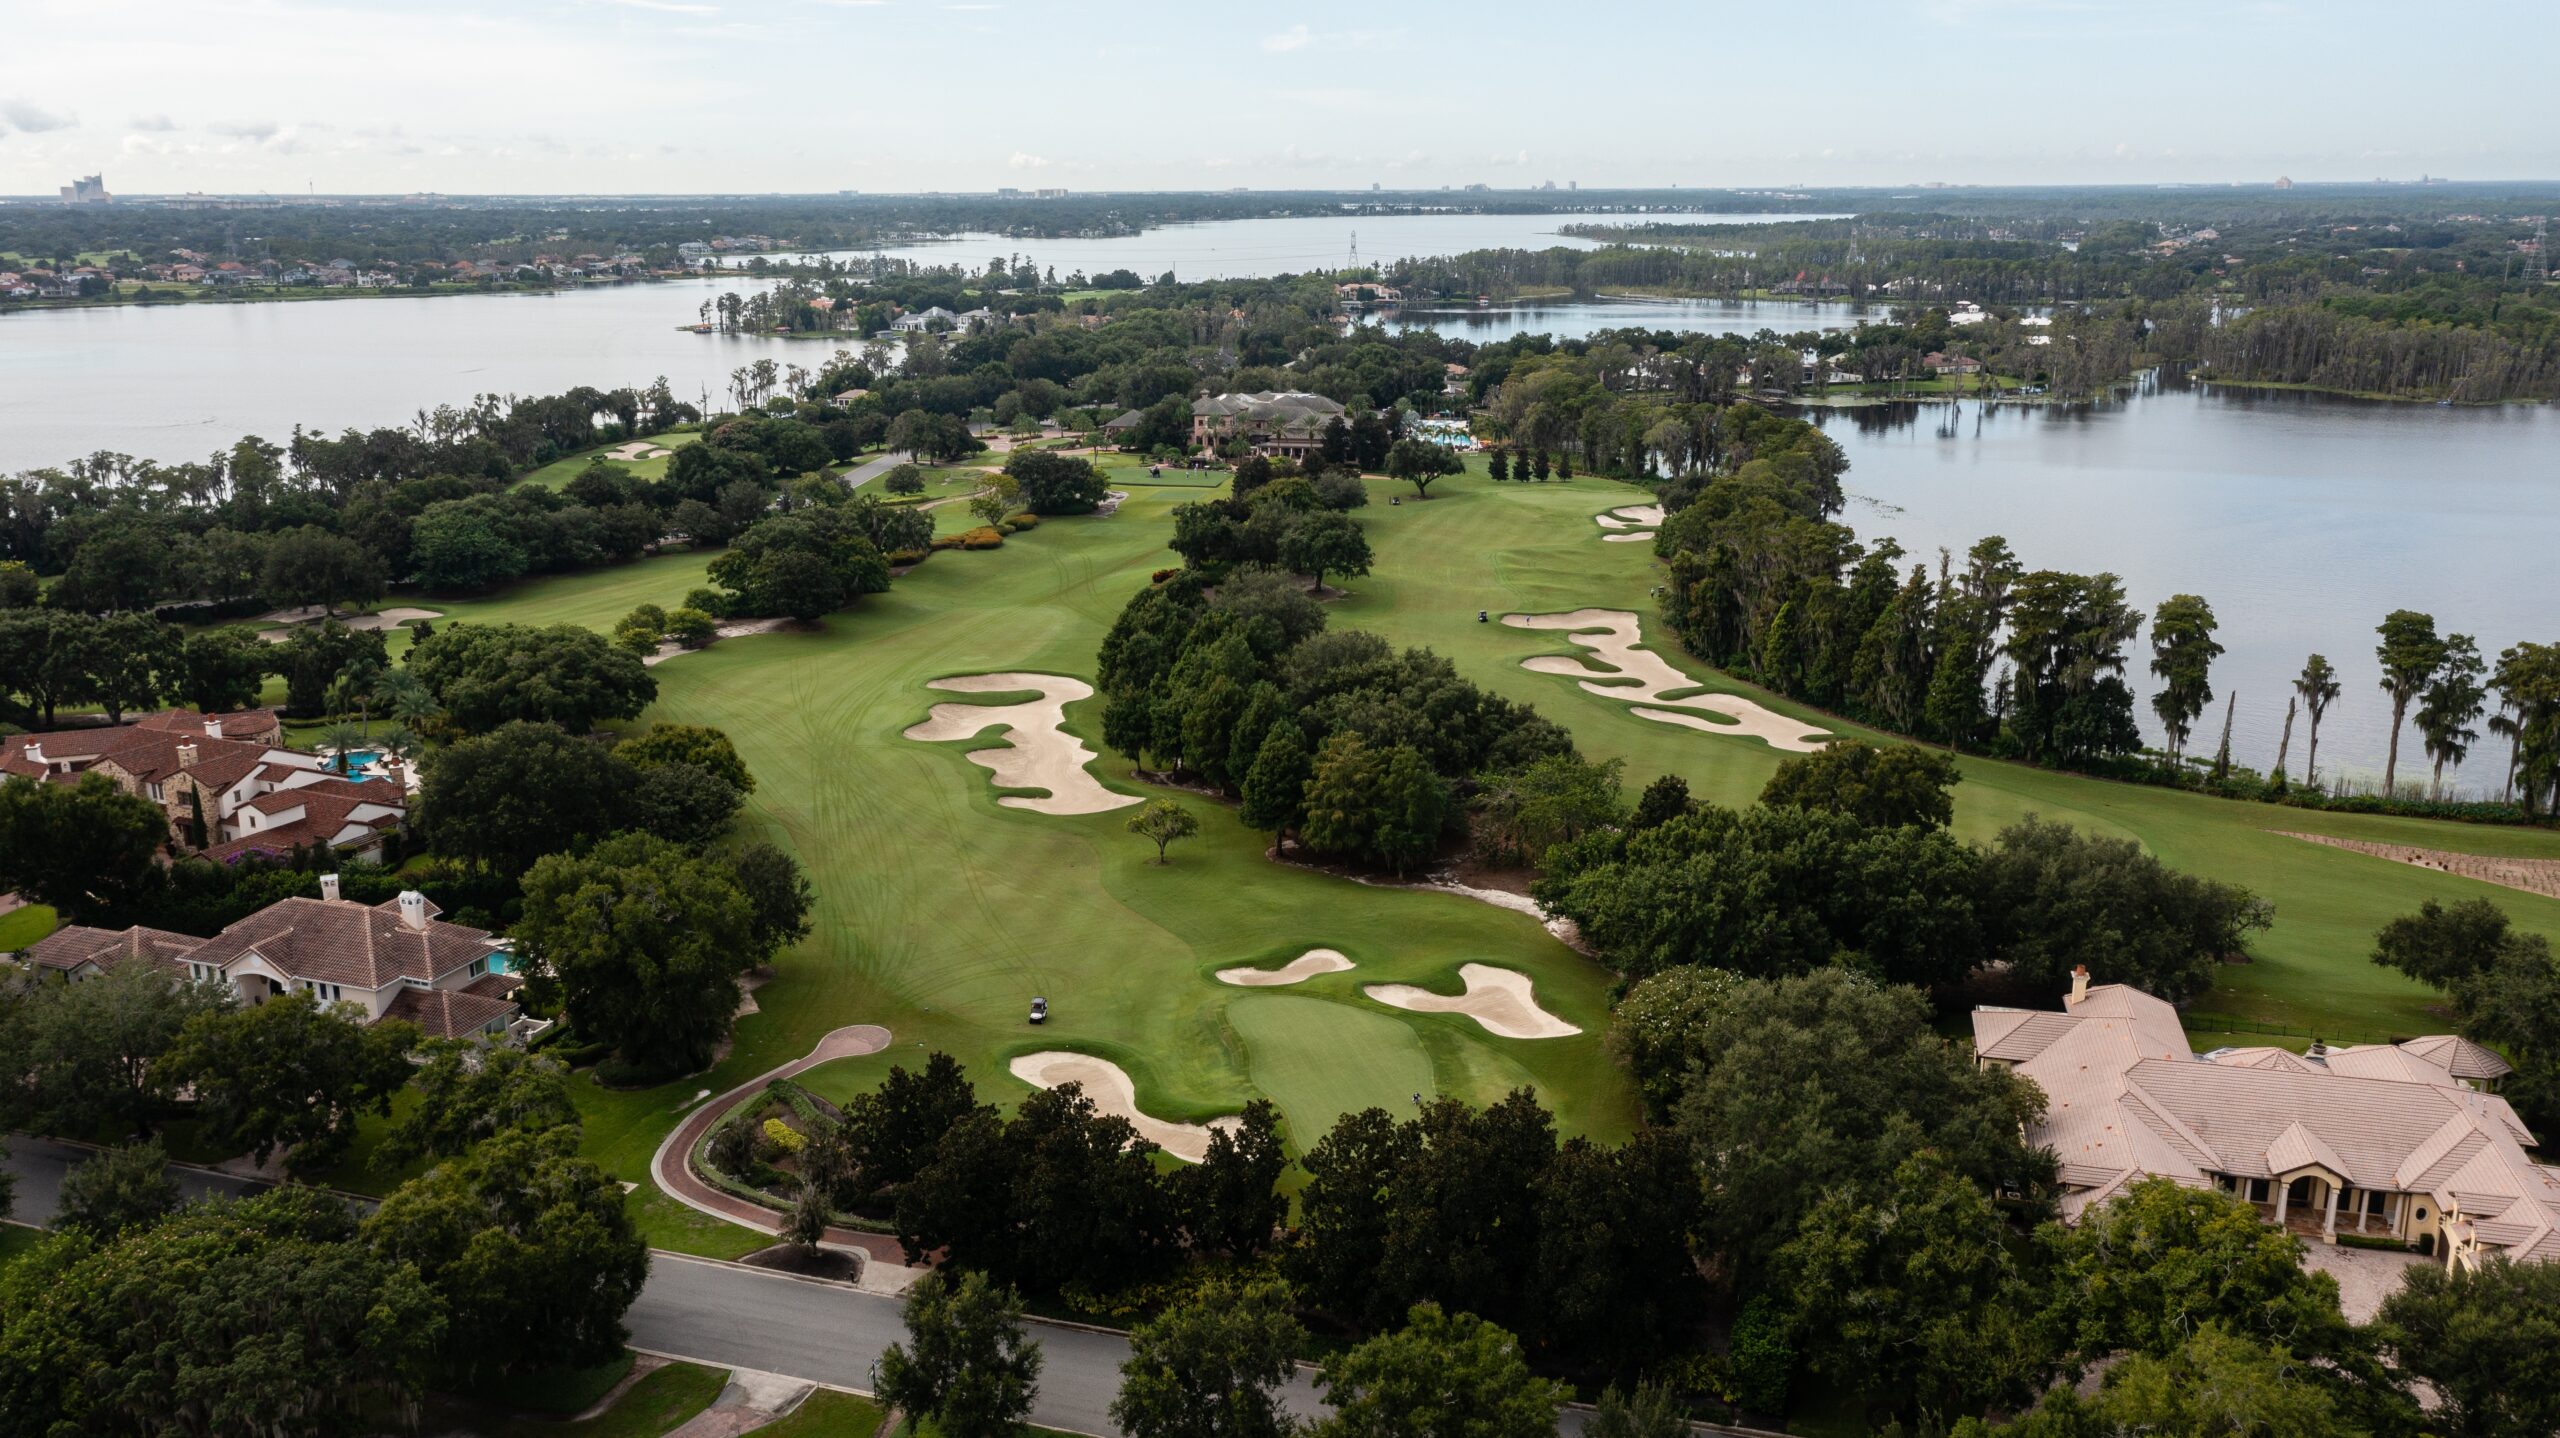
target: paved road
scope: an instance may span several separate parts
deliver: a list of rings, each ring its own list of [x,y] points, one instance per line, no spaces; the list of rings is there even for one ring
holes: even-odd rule
[[[844,479],[848,489],[857,489],[865,483],[902,463],[908,462],[911,456],[903,452],[890,452],[845,472]]]
[[[91,1151],[24,1134],[9,1134],[4,1137],[10,1152],[4,1167],[16,1177],[14,1204],[10,1217],[23,1224],[48,1225],[58,1213],[60,1185],[69,1168],[91,1156]],[[266,1184],[172,1164],[168,1171],[187,1202],[214,1196],[245,1197],[265,1189]]]
[[[635,1347],[726,1366],[744,1366],[861,1390],[872,1388],[871,1365],[885,1348],[905,1337],[897,1299],[660,1252],[654,1254],[649,1282],[627,1318]],[[1035,1322],[1031,1328],[1045,1358],[1032,1420],[1040,1425],[1091,1434],[1113,1434],[1107,1410],[1117,1390],[1128,1344],[1118,1336]],[[1307,1417],[1322,1412],[1309,1377],[1301,1371],[1286,1390],[1292,1410]]]

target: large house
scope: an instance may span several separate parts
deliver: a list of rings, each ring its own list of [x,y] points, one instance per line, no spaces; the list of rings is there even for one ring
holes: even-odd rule
[[[70,783],[93,771],[164,808],[174,839],[219,860],[255,851],[282,857],[296,848],[324,845],[355,858],[380,859],[385,836],[403,824],[409,806],[404,784],[396,779],[356,779],[338,776],[319,755],[283,747],[277,715],[264,710],[212,715],[172,709],[129,724],[10,736],[0,742],[0,775]]]
[[[2148,1177],[2236,1193],[2276,1224],[2334,1244],[2340,1232],[2395,1238],[2453,1265],[2475,1266],[2485,1252],[2504,1252],[2520,1260],[2560,1260],[2560,1170],[2530,1156],[2536,1140],[2507,1102],[2490,1090],[2511,1070],[2495,1053],[2457,1037],[2437,1035],[2385,1046],[2315,1047],[2307,1054],[2257,1046],[2194,1053],[2172,1006],[2124,984],[2091,986],[2082,968],[2061,1012],[1985,1007],[1973,1011],[1976,1062],[2034,1079],[2047,1099],[2047,1111],[2026,1137],[2057,1156],[2066,1222]]]
[[[513,995],[520,979],[508,970],[505,950],[483,930],[443,922],[424,894],[409,890],[378,906],[340,899],[337,875],[322,875],[323,898],[286,898],[226,928],[210,939],[139,927],[115,931],[75,925],[62,928],[24,951],[24,961],[79,982],[130,961],[153,962],[177,978],[231,983],[244,1003],[256,1004],[285,992],[309,992],[325,1003],[356,1003],[370,1022],[407,1018],[431,1037],[493,1038],[506,1034],[520,1013]]]
[[[1301,458],[1321,450],[1324,432],[1331,421],[1345,417],[1344,405],[1324,396],[1305,392],[1234,393],[1195,400],[1192,405],[1192,448],[1206,454],[1239,437],[1260,454]]]

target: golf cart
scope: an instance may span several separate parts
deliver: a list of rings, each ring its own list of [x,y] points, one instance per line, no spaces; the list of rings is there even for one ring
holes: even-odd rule
[[[1048,1015],[1048,1000],[1044,997],[1035,997],[1031,1002],[1028,1021],[1035,1025],[1042,1024]]]

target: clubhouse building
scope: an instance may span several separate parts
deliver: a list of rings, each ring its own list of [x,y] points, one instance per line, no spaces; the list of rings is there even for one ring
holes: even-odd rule
[[[2236,1194],[2255,1205],[2265,1220],[2331,1244],[2343,1234],[2400,1241],[2451,1266],[2473,1267],[2490,1252],[2524,1260],[2560,1260],[2560,1169],[2532,1157],[2535,1137],[2494,1089],[2511,1068],[2493,1052],[2455,1036],[2436,1035],[2388,1045],[2313,1048],[2305,1054],[2258,1046],[2193,1053],[2173,1006],[2127,985],[2091,985],[2081,969],[2061,1012],[1985,1007],[1973,1011],[1976,1062],[2032,1078],[2046,1095],[2047,1111],[2026,1137],[2057,1155],[2066,1222],[2149,1177]]]

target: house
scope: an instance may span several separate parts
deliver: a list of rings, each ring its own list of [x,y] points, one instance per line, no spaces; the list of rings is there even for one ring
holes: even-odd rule
[[[1232,393],[1193,401],[1191,447],[1205,453],[1242,437],[1258,454],[1302,458],[1321,449],[1324,431],[1332,421],[1346,416],[1344,406],[1324,396],[1305,392]]]
[[[443,922],[425,895],[411,890],[376,906],[339,898],[337,875],[323,874],[322,897],[281,899],[207,939],[138,927],[117,931],[69,925],[26,949],[22,958],[35,967],[81,981],[127,962],[145,961],[166,969],[173,978],[231,983],[244,1003],[255,1004],[288,992],[309,992],[324,1003],[356,1003],[370,1022],[406,1018],[434,1038],[494,1038],[507,1034],[521,1013],[513,995],[521,980],[509,970],[506,949],[483,930]]]
[[[1952,355],[1939,352],[1929,352],[1922,360],[1923,366],[1936,376],[1979,374],[1983,368],[1982,361],[1968,356]]]
[[[891,330],[901,333],[925,332],[932,329],[938,321],[942,331],[960,328],[960,316],[944,307],[937,305],[900,315],[892,321]]]
[[[380,860],[386,836],[404,825],[409,805],[405,773],[385,767],[382,777],[341,777],[319,755],[281,747],[281,724],[270,709],[211,715],[176,709],[144,717],[133,724],[11,736],[0,742],[0,775],[70,783],[93,771],[164,808],[174,839],[219,860],[255,851],[282,857],[296,848],[323,845],[352,857]]]
[[[1983,323],[1991,317],[1976,301],[1960,301],[1949,309],[1948,320],[1950,325],[1967,325]]]
[[[2277,1225],[2333,1244],[2341,1232],[2399,1239],[2454,1266],[2474,1266],[2491,1251],[2539,1262],[2560,1259],[2560,1170],[2530,1156],[2537,1139],[2493,1087],[2511,1070],[2496,1054],[2454,1036],[2440,1035],[2387,1044],[2291,1051],[2253,1047],[2193,1053],[2174,1007],[2129,985],[2090,985],[2085,968],[2077,970],[2062,1012],[1986,1007],[1973,1011],[1976,1063],[2011,1070],[2038,1083],[2048,1106],[2026,1137],[2057,1157],[2066,1222],[2148,1177],[2236,1194]]]

